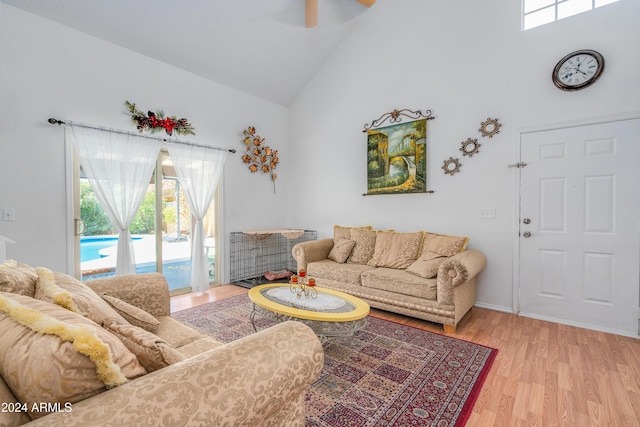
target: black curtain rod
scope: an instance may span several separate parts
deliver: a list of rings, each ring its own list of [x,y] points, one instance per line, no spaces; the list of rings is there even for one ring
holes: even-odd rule
[[[194,146],[203,148],[227,151],[231,153],[236,153],[236,149],[229,149],[190,142],[186,141],[170,140],[160,137],[156,137],[127,131],[101,127],[79,123],[73,122],[67,122],[53,118],[49,118],[47,123],[67,126],[68,125],[72,125],[80,127],[112,132],[120,134],[129,135],[152,139],[172,143]]]

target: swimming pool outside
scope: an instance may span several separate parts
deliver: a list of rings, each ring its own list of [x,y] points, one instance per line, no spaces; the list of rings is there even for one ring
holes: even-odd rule
[[[100,254],[101,250],[107,248],[117,246],[118,238],[117,236],[111,236],[103,235],[101,236],[82,236],[80,242],[80,257],[81,263],[106,256]],[[137,236],[132,238],[134,241],[142,239],[142,237]]]
[[[91,236],[81,238],[81,269],[83,273],[83,280],[88,280],[106,277],[115,275],[117,244],[118,236],[108,235],[106,236]],[[171,242],[163,241],[162,245],[163,261],[163,273],[169,285],[169,290],[173,290],[190,287],[191,272],[190,241],[179,241]],[[156,272],[156,264],[155,235],[137,235],[132,237],[133,242],[137,273]],[[215,257],[213,253],[214,239],[207,239],[207,247],[210,251],[210,263],[215,263]]]

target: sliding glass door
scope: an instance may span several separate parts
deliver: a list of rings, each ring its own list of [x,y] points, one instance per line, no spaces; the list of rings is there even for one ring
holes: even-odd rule
[[[191,266],[191,246],[192,216],[181,188],[168,152],[162,150],[156,168],[141,205],[129,229],[132,234],[137,273],[160,271],[166,277],[171,293],[190,292]],[[81,168],[76,166],[76,198],[79,202],[75,209],[76,227],[76,277],[88,280],[115,275],[115,266],[118,235],[117,231],[98,202],[88,181],[84,176]],[[209,264],[209,282],[216,282],[216,254],[215,250],[217,209],[217,197],[214,197],[204,222],[206,237],[205,243]]]

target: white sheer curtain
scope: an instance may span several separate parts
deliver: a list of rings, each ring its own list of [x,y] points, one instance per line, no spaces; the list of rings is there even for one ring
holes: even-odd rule
[[[132,239],[128,229],[141,203],[150,181],[162,143],[161,141],[126,133],[93,129],[73,125],[67,128],[66,136],[75,148],[88,179],[101,205],[113,223],[119,230],[117,253],[116,275],[135,274],[136,270]]]
[[[188,204],[195,219],[192,235],[192,262],[191,287],[194,292],[205,292],[209,286],[209,276],[208,261],[204,246],[205,237],[203,221],[214,195],[228,153],[227,151],[195,146],[172,144],[168,142],[167,147],[181,186],[184,191]]]

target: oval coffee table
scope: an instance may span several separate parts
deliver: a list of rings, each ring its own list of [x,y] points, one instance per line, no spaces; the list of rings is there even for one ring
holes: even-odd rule
[[[323,344],[331,339],[346,337],[352,337],[354,333],[363,328],[367,323],[366,317],[369,313],[370,307],[366,302],[358,298],[339,291],[314,287],[317,292],[317,298],[297,297],[295,293],[290,290],[290,283],[277,283],[257,286],[250,289],[248,295],[252,303],[250,318],[254,331],[256,331],[255,320],[256,314],[277,322],[292,320],[300,321],[308,325],[317,335]]]

